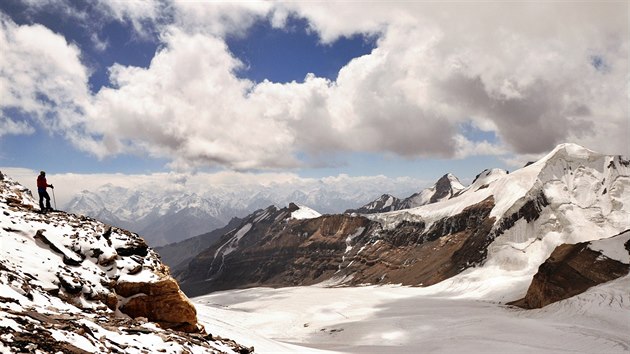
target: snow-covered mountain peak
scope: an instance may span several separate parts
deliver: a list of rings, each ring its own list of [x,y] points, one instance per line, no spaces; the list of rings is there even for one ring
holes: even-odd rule
[[[504,302],[516,300],[525,296],[534,275],[545,261],[563,244],[578,245],[577,249],[594,240],[618,237],[614,242],[596,242],[592,244],[593,250],[599,252],[580,259],[585,269],[603,257],[621,262],[620,269],[627,273],[627,231],[630,227],[629,161],[621,156],[606,156],[566,145],[542,161],[510,173],[497,169],[483,171],[471,186],[435,202],[407,209],[360,215],[349,213],[342,215],[325,215],[319,218],[306,220],[287,220],[287,211],[277,211],[271,224],[246,222],[190,264],[189,269],[182,273],[183,288],[199,293],[209,289],[222,290],[228,287],[308,284],[321,281],[355,284],[388,282],[428,286],[433,284],[435,291],[460,297],[481,298]],[[429,201],[440,185],[450,186],[453,178],[447,174],[432,188],[428,188],[415,196]],[[212,272],[206,274],[209,263]]]
[[[447,173],[439,179],[433,187],[436,193],[433,196],[434,202],[445,198],[451,197],[461,190],[465,188],[461,183],[457,177],[450,173]]]
[[[473,181],[471,185],[481,185],[489,183],[508,174],[508,171],[502,169],[496,168],[491,169],[486,169],[477,175]]]
[[[579,243],[608,237],[628,229],[630,208],[630,160],[624,157],[599,154],[572,144],[564,144],[535,163],[508,174],[501,170],[484,171],[473,184],[453,198],[409,209],[370,216],[373,220],[381,222],[386,229],[392,229],[404,222],[424,223],[428,228],[436,226],[445,218],[462,213],[471,206],[490,201],[493,206],[488,216],[494,221],[487,239],[497,238],[488,248],[488,260],[486,264],[511,271],[518,270],[529,277],[536,272],[537,266],[532,265],[542,263],[556,247],[563,243]],[[519,286],[526,286],[528,282],[524,281]]]
[[[604,157],[605,155],[599,153],[586,148],[580,145],[572,143],[564,143],[558,145],[550,152],[531,165],[538,167],[542,167],[546,164],[552,163],[559,160],[564,161],[586,161]]]
[[[401,201],[399,206],[394,210],[408,209],[430,204],[449,199],[455,196],[465,188],[461,183],[457,177],[450,173],[447,173],[438,179],[434,185]]]
[[[563,143],[556,146],[548,155],[562,154],[564,158],[569,157],[587,158],[588,156],[597,155],[601,156],[602,154],[599,153],[574,143]]]
[[[452,198],[458,195],[465,187],[461,183],[457,177],[449,172],[438,179],[432,187],[426,188],[414,194],[407,198],[401,200],[389,194],[382,194],[379,198],[368,203],[357,209],[347,209],[345,213],[367,214],[378,213],[414,208],[420,206],[425,205]]]
[[[454,175],[450,173],[448,173],[441,178],[443,178],[449,181],[449,183],[454,190],[460,190],[464,188],[459,179]],[[438,182],[440,181],[439,179]]]

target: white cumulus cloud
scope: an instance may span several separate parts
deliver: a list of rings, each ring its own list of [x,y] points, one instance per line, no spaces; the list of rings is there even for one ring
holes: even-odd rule
[[[17,25],[0,13],[0,47],[2,51],[0,58],[0,124],[5,128],[4,133],[32,133],[34,124],[42,126],[48,130],[63,134],[69,139],[76,135],[81,135],[84,121],[83,109],[90,106],[90,98],[87,88],[88,74],[80,59],[80,49],[42,25]],[[8,110],[20,111],[19,118],[8,117]]]
[[[160,30],[160,47],[147,68],[115,64],[109,69],[112,85],[90,95],[87,86],[88,72],[81,63],[81,50],[41,25],[19,26],[2,17],[0,44],[5,50],[0,58],[0,108],[17,108],[36,117],[31,121],[18,122],[4,117],[2,123],[16,133],[28,132],[35,123],[61,133],[77,146],[98,156],[132,153],[170,159],[173,167],[221,166],[239,170],[296,167],[327,153],[366,152],[410,157],[464,157],[483,154],[538,154],[568,140],[607,153],[628,153],[628,3],[446,3],[340,3],[284,2],[208,3],[176,1],[168,4],[160,2],[115,2],[108,5],[111,18],[131,22],[138,31],[152,23]],[[237,77],[236,72],[243,65],[229,50],[224,40],[227,35],[244,36],[255,21],[269,21],[276,27],[284,26],[289,15],[304,18],[326,46],[341,37],[358,34],[378,37],[374,51],[346,64],[333,81],[310,74],[302,80],[288,83],[265,81],[258,83]],[[460,127],[468,125],[493,134],[498,139],[489,141],[467,135]]]

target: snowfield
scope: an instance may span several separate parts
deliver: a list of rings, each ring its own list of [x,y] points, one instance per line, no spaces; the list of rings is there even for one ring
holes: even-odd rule
[[[527,310],[463,296],[459,291],[449,293],[434,287],[418,288],[395,286],[372,286],[349,288],[329,288],[322,286],[299,287],[278,289],[260,288],[219,292],[193,299],[198,311],[199,319],[212,334],[230,337],[247,346],[254,346],[257,353],[489,353],[630,353],[630,275],[617,280],[590,289],[582,294],[536,310]]]
[[[411,209],[368,215],[388,227],[394,227],[403,220],[423,221],[428,224],[457,213],[492,196],[496,202],[491,214],[496,220],[495,227],[531,200],[541,200],[538,217],[530,221],[520,218],[510,227],[501,231],[488,248],[488,255],[484,263],[429,287],[376,286],[354,287],[334,287],[333,282],[316,286],[278,289],[260,288],[219,292],[195,298],[200,320],[213,333],[229,335],[246,346],[255,346],[257,353],[422,353],[630,353],[630,275],[593,287],[581,294],[535,310],[525,310],[504,304],[523,297],[541,265],[559,245],[592,241],[589,247],[607,257],[628,264],[630,257],[624,245],[630,237],[630,195],[627,191],[630,183],[629,163],[621,157],[605,156],[573,144],[562,144],[536,163],[509,174],[500,170],[485,171],[456,197]]]

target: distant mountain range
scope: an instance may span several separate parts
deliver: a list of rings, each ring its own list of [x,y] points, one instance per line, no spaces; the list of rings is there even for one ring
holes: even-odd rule
[[[420,192],[416,193],[405,199],[400,199],[388,194],[384,194],[377,199],[357,209],[352,209],[346,210],[346,213],[371,214],[413,208],[449,199],[457,195],[464,187],[457,177],[449,173],[440,178],[432,187],[424,189]]]
[[[218,290],[260,286],[298,286],[324,282],[340,285],[376,284],[433,285],[449,288],[477,284],[480,288],[469,291],[490,291],[483,297],[528,308],[539,307],[581,293],[590,287],[628,274],[630,257],[630,161],[627,157],[602,155],[574,144],[562,144],[538,161],[511,173],[500,170],[485,170],[468,186],[464,187],[452,176],[446,175],[433,186],[408,199],[411,208],[373,213],[396,205],[395,200],[383,200],[383,204],[364,207],[366,214],[351,213],[299,218],[301,206],[292,204],[284,208],[270,206],[246,217],[218,241],[191,259],[187,268],[174,273],[183,290],[191,297]]]
[[[398,210],[407,209],[448,199],[456,195],[464,189],[458,178],[449,173],[440,178],[433,186],[416,193],[405,199],[399,199],[389,194],[384,194],[379,198],[357,209],[349,209],[344,212],[348,214],[370,214]],[[161,256],[163,261],[171,267],[175,273],[184,270],[190,260],[199,252],[210,246],[226,233],[238,227],[243,220],[255,218],[261,213],[271,210],[278,211],[277,207],[271,206],[264,209],[260,209],[248,216],[232,219],[227,226],[213,230],[213,231],[178,242],[156,247]],[[507,174],[506,171],[496,169],[483,171],[476,179],[492,174]],[[313,210],[302,205],[299,210]]]
[[[287,205],[292,202],[308,206],[322,213],[338,213],[365,203],[384,191],[399,195],[409,195],[417,191],[422,187],[417,179],[391,179],[381,176],[364,178],[360,180],[342,177],[307,181],[301,180],[294,183],[279,183],[265,186],[259,185],[211,186],[203,187],[203,192],[196,193],[175,188],[167,189],[147,185],[132,189],[110,184],[105,185],[95,190],[83,191],[74,197],[64,208],[69,211],[93,217],[110,224],[126,228],[143,236],[151,246],[155,247],[184,240],[225,226],[233,217],[244,217],[256,210],[272,205]]]

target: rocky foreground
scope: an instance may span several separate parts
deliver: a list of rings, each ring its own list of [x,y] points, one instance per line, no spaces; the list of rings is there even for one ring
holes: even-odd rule
[[[182,292],[157,255],[138,235],[119,228],[109,226],[90,218],[62,212],[38,213],[36,204],[29,191],[6,176],[0,182],[0,327],[0,352],[129,353],[163,352],[168,353],[196,352],[213,353],[244,353],[252,351],[228,339],[214,337],[198,324],[195,307]]]

